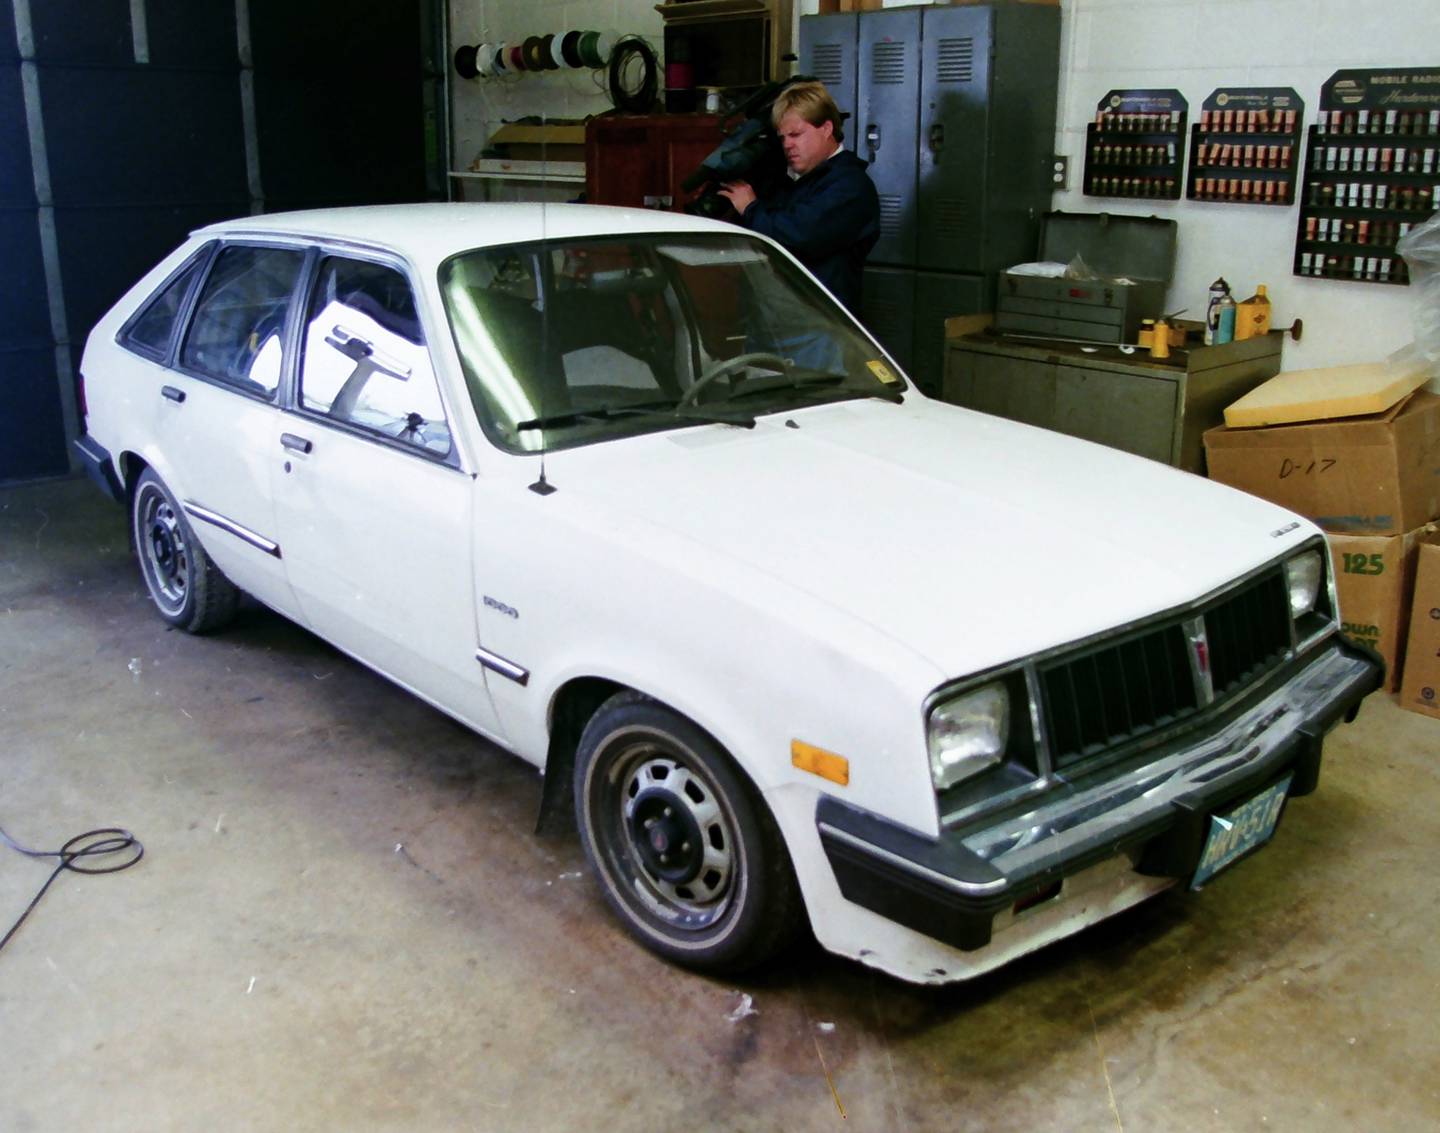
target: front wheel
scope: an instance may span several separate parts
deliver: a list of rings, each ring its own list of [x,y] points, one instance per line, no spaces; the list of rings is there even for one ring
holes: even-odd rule
[[[576,757],[575,784],[577,819],[587,858],[598,876],[607,901],[635,937],[658,954],[695,969],[739,972],[772,958],[790,943],[801,922],[801,900],[791,864],[778,829],[763,802],[715,741],[686,718],[639,694],[625,691],[609,699],[586,726]]]
[[[196,634],[217,630],[233,618],[240,597],[237,589],[214,564],[199,543],[185,514],[156,473],[146,468],[135,485],[131,511],[133,540],[146,588],[163,619],[179,629]]]

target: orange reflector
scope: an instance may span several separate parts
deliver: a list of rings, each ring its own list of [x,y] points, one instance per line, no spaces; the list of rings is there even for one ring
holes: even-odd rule
[[[849,779],[848,760],[844,757],[798,740],[792,740],[791,749],[793,766],[841,785],[848,785]]]

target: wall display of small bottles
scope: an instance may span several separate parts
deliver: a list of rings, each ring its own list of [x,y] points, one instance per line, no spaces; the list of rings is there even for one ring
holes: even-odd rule
[[[1430,216],[1440,202],[1440,73],[1440,69],[1344,70],[1336,72],[1322,87],[1318,121],[1309,127],[1293,272],[1303,276],[1389,284],[1408,284],[1408,268],[1394,246],[1410,229]]]
[[[1181,193],[1185,135],[1188,104],[1178,90],[1112,90],[1098,103],[1095,119],[1088,127],[1083,189],[1085,195],[1179,200]]]
[[[1191,126],[1190,159],[1187,192],[1188,199],[1232,203],[1288,206],[1293,203],[1304,105],[1297,93],[1291,88],[1227,88],[1214,91],[1203,103],[1198,122]]]

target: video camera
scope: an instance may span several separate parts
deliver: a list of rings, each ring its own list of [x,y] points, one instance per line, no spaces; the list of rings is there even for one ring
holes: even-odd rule
[[[687,194],[704,185],[699,197],[685,206],[685,213],[721,219],[732,210],[729,201],[718,192],[722,182],[746,180],[762,198],[783,182],[786,166],[783,151],[771,120],[772,107],[779,94],[793,83],[814,81],[812,76],[795,76],[785,80],[772,82],[760,88],[732,112],[729,118],[744,116],[739,125],[732,128],[720,145],[704,158],[699,168],[683,182],[682,187]]]

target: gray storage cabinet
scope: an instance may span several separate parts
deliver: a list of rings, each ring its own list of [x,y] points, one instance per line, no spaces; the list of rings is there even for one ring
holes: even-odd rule
[[[881,201],[881,233],[867,269],[861,319],[927,393],[939,395],[943,378],[945,317],[989,310],[999,270],[1034,257],[1040,216],[1050,207],[1059,56],[1059,8],[1041,4],[983,4],[958,6],[918,6],[801,17],[799,70],[823,80],[847,118],[844,144],[868,162]]]
[[[1146,354],[1123,355],[1114,347],[1094,348],[1092,354],[1076,344],[1020,344],[981,334],[948,341],[943,396],[948,402],[1090,440],[1201,474],[1204,470],[1203,431],[1223,422],[1223,409],[1280,370],[1283,333],[1278,332],[1236,343],[1179,350],[1168,360],[1152,360]]]
[[[1005,272],[1000,275],[995,311],[995,329],[1114,343],[1135,343],[1143,319],[1160,317],[1175,263],[1178,226],[1175,220],[1104,213],[1067,213],[1058,211],[1047,214],[1041,221],[1040,260],[1070,264],[1079,259],[1102,278],[1093,280],[1037,277]]]

